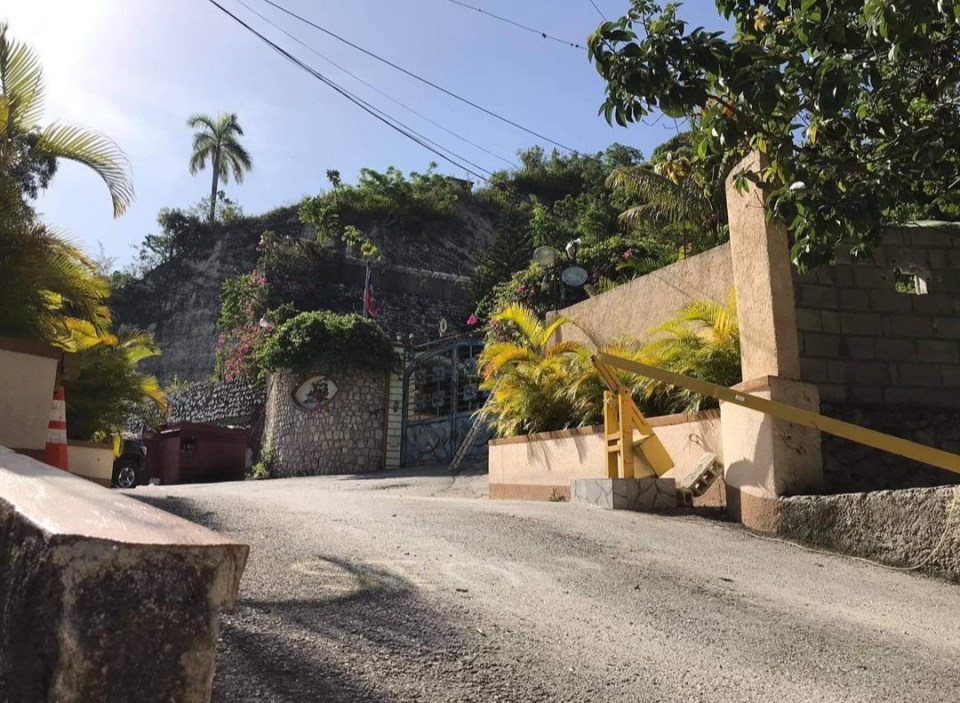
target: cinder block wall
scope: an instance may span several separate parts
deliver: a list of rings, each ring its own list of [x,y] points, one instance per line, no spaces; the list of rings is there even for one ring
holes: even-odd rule
[[[902,228],[886,234],[872,263],[853,263],[848,259],[803,275],[793,273],[802,380],[817,385],[825,414],[951,451],[960,451],[960,281],[960,233],[922,228]],[[834,492],[936,485],[959,482],[960,477],[824,435],[824,471],[828,490]],[[899,272],[903,281],[916,275],[919,294],[896,291]]]

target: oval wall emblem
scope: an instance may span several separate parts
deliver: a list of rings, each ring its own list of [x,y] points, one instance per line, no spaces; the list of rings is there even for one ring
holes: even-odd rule
[[[308,378],[301,383],[292,394],[295,404],[299,407],[310,410],[314,410],[326,404],[336,395],[338,388],[332,380],[324,376],[317,375]]]

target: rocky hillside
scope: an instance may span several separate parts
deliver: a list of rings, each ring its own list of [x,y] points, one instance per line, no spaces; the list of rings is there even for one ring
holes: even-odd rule
[[[214,372],[221,283],[226,279],[251,271],[258,261],[257,246],[264,231],[271,230],[282,236],[312,239],[315,234],[301,223],[296,207],[284,207],[258,217],[245,217],[226,225],[216,225],[202,247],[164,263],[116,293],[113,303],[115,321],[120,325],[145,329],[153,334],[164,353],[148,367],[164,382],[205,380]],[[493,230],[489,216],[466,191],[456,206],[456,217],[428,224],[420,231],[392,226],[388,217],[366,224],[365,233],[379,247],[383,260],[374,267],[374,282],[381,323],[390,336],[414,334],[418,341],[436,338],[439,319],[446,318],[453,330],[464,317],[469,305],[462,283],[474,270],[478,253],[492,241]],[[341,247],[294,286],[295,303],[302,309],[330,309],[340,312],[361,311],[364,266]]]

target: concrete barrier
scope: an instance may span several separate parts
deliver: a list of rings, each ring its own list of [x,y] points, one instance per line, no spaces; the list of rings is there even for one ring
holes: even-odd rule
[[[92,701],[149,701],[207,702],[211,696],[220,610],[234,606],[249,548],[187,521],[0,447],[0,702],[48,700],[69,703]]]
[[[780,499],[778,533],[780,537],[827,550],[869,559],[894,567],[924,572],[960,583],[960,487],[940,487],[820,496],[799,496]]]

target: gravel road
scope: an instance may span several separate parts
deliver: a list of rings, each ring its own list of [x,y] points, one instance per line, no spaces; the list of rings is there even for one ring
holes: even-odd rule
[[[960,587],[755,538],[732,525],[694,517],[668,517],[607,511],[563,503],[496,502],[482,499],[486,478],[392,473],[366,477],[328,477],[196,486],[137,488],[131,495],[247,542],[252,547],[237,609],[223,617],[214,700],[235,703],[242,701],[682,701],[791,703],[795,701],[960,701]]]

